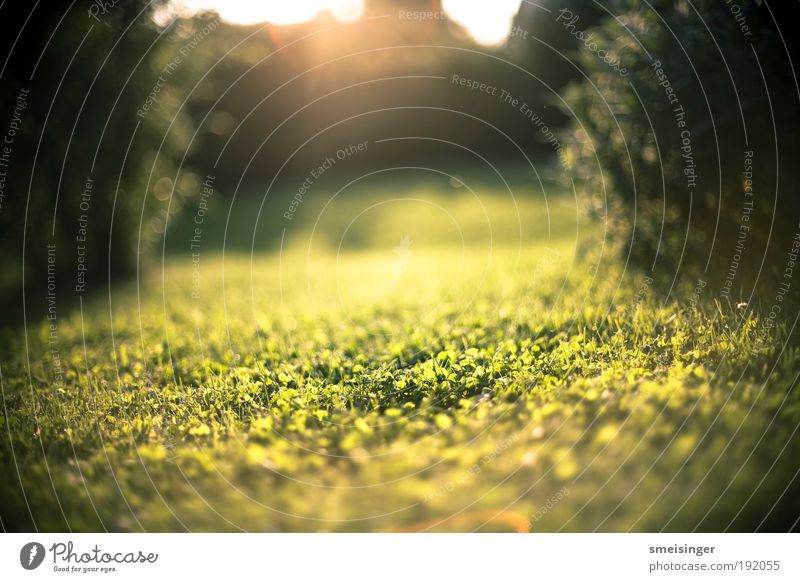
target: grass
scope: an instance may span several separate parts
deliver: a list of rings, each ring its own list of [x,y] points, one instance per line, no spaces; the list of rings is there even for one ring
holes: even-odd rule
[[[197,272],[186,252],[170,254],[137,282],[86,301],[81,309],[59,314],[56,343],[49,343],[47,321],[5,334],[4,342],[16,356],[2,361],[2,518],[5,528],[50,530],[467,531],[787,530],[800,514],[796,481],[800,403],[795,389],[800,349],[788,342],[785,324],[767,333],[757,312],[718,305],[705,296],[694,309],[682,289],[662,303],[602,250],[602,229],[578,221],[574,202],[564,196],[522,196],[514,203],[500,192],[450,194],[419,191],[394,202],[379,197],[365,214],[363,200],[341,199],[328,208],[311,235],[312,218],[324,203],[310,201],[299,218],[287,227],[282,250],[226,253],[203,246]],[[54,366],[54,346],[62,367]]]

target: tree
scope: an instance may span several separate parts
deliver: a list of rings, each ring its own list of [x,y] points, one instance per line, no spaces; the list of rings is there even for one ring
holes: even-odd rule
[[[5,3],[2,18],[8,60],[2,74],[3,90],[0,99],[1,131],[5,133],[10,119],[15,129],[6,160],[0,216],[5,282],[0,294],[18,296],[23,276],[25,289],[42,289],[54,283],[64,301],[111,279],[131,272],[141,254],[162,232],[168,212],[176,213],[185,199],[199,190],[199,181],[186,171],[176,182],[176,161],[182,158],[195,126],[182,104],[186,85],[205,65],[207,53],[188,54],[191,40],[209,35],[216,25],[210,16],[177,21],[162,29],[153,22],[152,13],[160,3],[132,0],[109,3],[63,1],[46,4]],[[41,296],[36,296],[29,309],[42,308]]]

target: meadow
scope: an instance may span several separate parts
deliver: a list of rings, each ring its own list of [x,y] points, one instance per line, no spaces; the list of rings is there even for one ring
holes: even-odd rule
[[[447,186],[420,185],[400,193],[308,199],[296,219],[258,230],[258,199],[235,207],[226,232],[227,201],[214,199],[196,256],[189,249],[191,214],[169,234],[168,252],[151,261],[136,280],[116,285],[59,312],[54,340],[47,320],[4,332],[2,368],[2,517],[5,528],[86,531],[722,531],[789,529],[800,508],[797,483],[800,347],[786,341],[790,331],[783,321],[768,330],[756,306],[723,304],[689,284],[665,294],[606,249],[603,225],[587,220],[568,191],[470,191],[456,182]],[[281,202],[260,209],[265,216],[280,216]]]

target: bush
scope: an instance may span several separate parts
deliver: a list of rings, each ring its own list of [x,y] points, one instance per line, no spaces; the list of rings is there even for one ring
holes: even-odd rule
[[[755,288],[773,296],[786,274],[800,219],[800,199],[797,195],[800,171],[794,163],[800,153],[797,131],[800,121],[797,83],[790,57],[796,43],[781,27],[796,21],[797,3],[656,0],[646,3],[618,0],[608,5],[610,14],[598,26],[584,32],[579,61],[588,78],[569,87],[564,96],[573,117],[565,138],[567,154],[577,185],[593,212],[607,219],[614,241],[632,261],[666,282],[681,274],[706,280],[715,293],[732,301],[747,300]],[[561,13],[558,22],[575,34],[581,32],[579,13]]]
[[[67,300],[115,277],[132,272],[141,253],[161,237],[168,207],[173,214],[199,187],[198,177],[184,171],[176,181],[177,163],[185,153],[195,127],[182,104],[188,84],[203,59],[194,55],[166,74],[165,69],[188,40],[211,21],[200,19],[175,23],[163,31],[151,21],[153,4],[140,0],[127,0],[105,8],[105,13],[90,15],[100,5],[86,1],[57,3],[46,11],[34,12],[9,62],[0,99],[2,120],[15,120],[15,132],[4,184],[5,196],[0,214],[1,231],[0,258],[7,267],[0,293],[18,297],[24,263],[25,289],[32,290],[57,281],[59,299]],[[161,77],[167,79],[148,111],[138,114]],[[27,14],[19,14],[19,21],[6,20],[6,26],[21,26]],[[38,310],[44,302],[36,300],[28,308]]]

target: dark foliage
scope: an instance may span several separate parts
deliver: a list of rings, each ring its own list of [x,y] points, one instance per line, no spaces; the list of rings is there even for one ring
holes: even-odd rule
[[[573,120],[569,136],[569,156],[583,194],[592,200],[592,209],[607,219],[623,253],[668,284],[679,275],[707,280],[716,293],[733,301],[748,301],[754,291],[763,290],[770,301],[786,277],[793,242],[800,228],[800,171],[795,163],[800,153],[800,95],[793,63],[797,63],[797,36],[786,28],[797,22],[798,3],[657,0],[648,4],[621,0],[611,3],[601,25],[584,32],[593,35],[579,58],[588,76],[566,93]],[[598,57],[599,49],[619,60],[626,70],[623,75]]]

